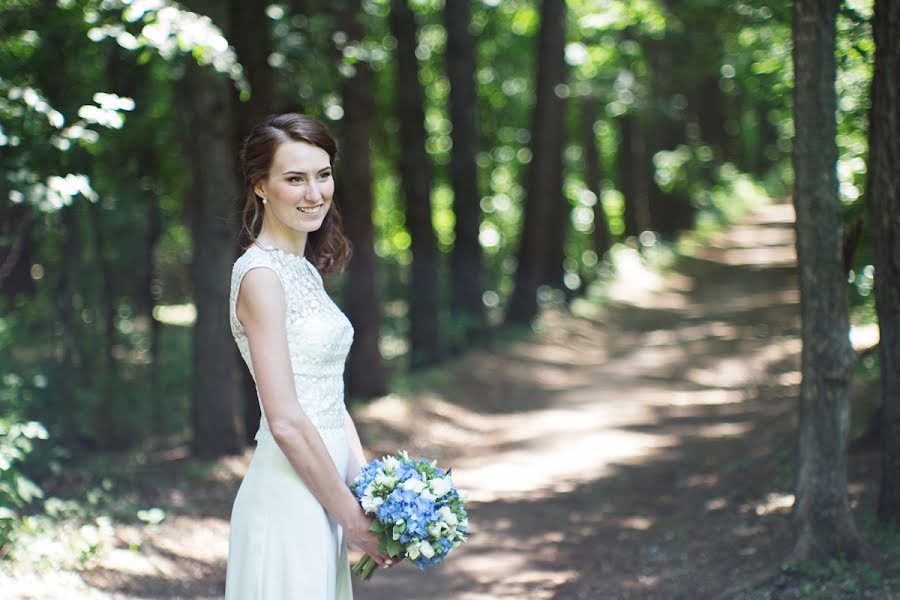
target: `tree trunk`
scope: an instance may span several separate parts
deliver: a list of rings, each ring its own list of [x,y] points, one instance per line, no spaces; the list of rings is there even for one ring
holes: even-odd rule
[[[100,402],[94,416],[95,434],[102,449],[119,450],[126,448],[133,435],[128,426],[119,421],[119,407],[116,401],[116,392],[121,389],[117,382],[118,376],[114,350],[116,339],[115,319],[117,311],[112,268],[105,256],[106,240],[101,208],[97,202],[86,202],[92,228],[92,236],[94,245],[95,271],[101,279],[100,292],[101,299],[99,309],[102,315],[101,324],[103,333],[102,366],[99,383]]]
[[[55,290],[56,306],[62,339],[61,382],[61,394],[53,400],[48,414],[56,413],[61,415],[59,424],[61,429],[60,439],[63,445],[70,450],[75,450],[80,446],[81,436],[78,430],[76,417],[78,412],[76,401],[80,377],[77,365],[83,364],[77,343],[76,315],[75,299],[79,294],[81,240],[75,203],[61,208],[62,223],[65,230],[64,257],[64,266]]]
[[[560,125],[549,142],[547,158],[553,162],[548,193],[549,207],[549,218],[547,224],[547,252],[541,279],[541,283],[557,289],[564,289],[564,279],[565,273],[564,264],[566,256],[566,240],[571,220],[571,205],[565,195],[563,187],[564,173],[563,155],[566,137],[565,104],[564,98],[556,98],[552,106],[557,113],[554,117]],[[555,66],[563,70],[563,81],[565,81],[564,43],[557,54],[558,61]]]
[[[462,349],[476,335],[483,331],[484,315],[481,255],[479,240],[480,216],[480,197],[477,184],[476,156],[478,147],[476,124],[475,50],[473,36],[468,32],[471,20],[470,0],[446,0],[444,13],[447,36],[447,71],[450,87],[449,109],[452,126],[451,181],[454,196],[453,207],[455,218],[455,238],[451,263],[452,279],[452,314],[456,325],[454,346]]]
[[[806,559],[823,560],[840,555],[853,559],[862,555],[863,545],[855,526],[849,505],[846,469],[846,455],[851,377],[855,356],[849,341],[849,324],[846,274],[841,266],[840,241],[841,220],[836,171],[835,18],[840,0],[798,0],[794,3],[793,54],[795,69],[794,114],[796,133],[794,148],[796,231],[801,294],[802,338],[802,380],[799,402],[799,433],[793,517],[796,539],[790,562]]]
[[[506,317],[507,322],[524,324],[529,322],[538,312],[536,293],[547,272],[548,255],[551,251],[547,228],[554,211],[552,204],[561,198],[561,136],[564,128],[562,102],[556,91],[565,79],[565,0],[544,0],[541,9],[541,26],[538,39],[537,60],[536,104],[532,118],[531,143],[532,161],[529,165],[522,230],[517,257],[515,284]]]
[[[646,146],[640,129],[638,116],[627,114],[619,118],[621,141],[617,157],[619,170],[620,184],[624,199],[624,236],[636,236],[651,227],[650,220],[649,198],[650,176]]]
[[[879,520],[900,522],[900,5],[894,0],[876,0],[872,25],[876,45],[869,130],[869,159],[866,198],[869,213],[875,280],[875,297],[880,333],[879,347],[882,399],[882,471],[878,510]]]
[[[32,235],[34,227],[34,209],[26,203],[14,204],[8,199],[9,189],[0,182],[0,294],[8,299],[7,307],[15,307],[15,299],[19,294],[34,294],[34,283],[29,272],[32,263],[31,254],[34,242]],[[4,155],[0,152],[0,163],[4,162]]]
[[[419,79],[415,51],[417,44],[415,16],[406,0],[392,0],[390,18],[391,30],[397,41],[397,93],[400,127],[401,161],[400,169],[406,204],[406,225],[411,237],[412,264],[409,287],[410,351],[410,368],[424,367],[440,360],[438,274],[439,264],[435,235],[433,230],[430,197],[430,163],[425,149],[426,135],[424,120],[424,92]]]
[[[149,369],[149,383],[152,402],[152,430],[155,435],[160,436],[164,433],[165,411],[160,380],[162,366],[161,339],[161,323],[153,315],[156,299],[153,289],[156,272],[155,263],[155,249],[162,232],[162,217],[159,205],[159,198],[155,193],[149,192],[144,196],[147,201],[148,221],[148,226],[145,239],[144,272],[145,278],[142,290],[144,295],[142,299],[143,307],[150,326],[149,347],[151,359]]]
[[[181,87],[181,104],[187,117],[185,143],[190,171],[193,176],[187,204],[193,243],[192,279],[197,318],[193,334],[192,408],[193,450],[196,455],[210,457],[239,452],[245,446],[237,384],[237,366],[228,321],[229,277],[234,255],[234,234],[226,219],[233,209],[238,190],[233,131],[234,118],[231,82],[208,67],[201,67],[190,59]],[[228,31],[228,5],[210,0],[192,0],[190,8],[208,16],[224,31]]]
[[[347,198],[343,215],[344,229],[353,246],[353,254],[349,264],[344,295],[347,315],[354,327],[354,343],[346,367],[346,397],[374,398],[386,394],[388,390],[387,376],[379,347],[382,302],[377,283],[377,258],[374,250],[373,197],[372,193],[373,179],[371,168],[371,125],[375,109],[372,71],[367,61],[361,60],[353,65],[353,74],[342,81],[341,88],[344,109],[343,130],[343,158],[339,181],[341,199]],[[358,44],[363,40],[365,33],[361,18],[362,12],[359,0],[347,0],[341,3],[340,19],[341,26],[348,36],[348,44]]]
[[[601,161],[597,146],[597,140],[594,128],[597,120],[596,115],[596,98],[588,97],[583,100],[582,109],[582,126],[585,168],[585,180],[587,187],[594,195],[596,199],[593,209],[594,219],[593,240],[594,250],[598,258],[602,258],[612,245],[612,241],[607,217],[602,204],[602,195],[601,182],[602,176]]]
[[[265,11],[269,3],[258,0],[230,0],[230,28],[228,38],[234,49],[250,86],[251,93],[248,99],[241,101],[238,90],[232,86],[232,92],[235,104],[235,120],[233,149],[237,162],[242,143],[255,125],[275,110],[275,75],[267,60],[272,52],[272,45],[270,20]],[[238,387],[246,442],[252,443],[259,426],[261,415],[255,382],[240,355],[236,345],[232,345],[238,372]],[[238,257],[249,240],[243,235],[239,221],[245,199],[237,194],[233,212],[235,229],[239,231],[233,257]]]

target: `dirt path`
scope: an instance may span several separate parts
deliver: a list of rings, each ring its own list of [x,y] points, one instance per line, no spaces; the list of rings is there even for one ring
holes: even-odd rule
[[[759,208],[664,279],[632,263],[627,274],[608,289],[608,307],[596,320],[548,311],[533,339],[501,343],[458,360],[408,392],[384,398],[358,412],[358,423],[374,455],[401,447],[453,467],[457,484],[469,491],[473,538],[442,566],[423,575],[406,563],[355,588],[359,600],[416,599],[707,599],[782,555],[788,541],[789,482],[785,473],[799,372],[799,298],[795,280],[791,207],[780,205]],[[167,507],[171,516],[159,526],[121,526],[107,536],[111,543],[81,571],[23,574],[7,579],[23,598],[219,598],[222,590],[230,503],[250,455],[224,462],[199,479],[169,481],[148,491],[152,501]]]
[[[599,324],[550,313],[537,340],[469,359],[456,366],[460,382],[470,372],[466,388],[432,400],[437,414],[444,412],[453,425],[417,441],[417,450],[444,454],[460,485],[471,492],[473,539],[441,568],[423,576],[408,566],[357,588],[360,599],[624,598],[697,599],[711,596],[777,556],[786,541],[782,533],[790,497],[774,493],[777,462],[768,459],[787,443],[784,424],[793,418],[793,388],[798,382],[798,294],[795,283],[791,208],[783,205],[760,208],[664,280],[635,266],[634,275],[615,284],[610,291],[611,306]],[[386,407],[373,406],[366,414],[368,424]]]

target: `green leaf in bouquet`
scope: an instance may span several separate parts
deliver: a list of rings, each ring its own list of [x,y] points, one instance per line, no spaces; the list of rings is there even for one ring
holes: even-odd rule
[[[368,530],[373,533],[377,535],[383,533],[384,527],[381,522],[377,520],[373,520],[373,521]]]
[[[392,540],[387,540],[387,546],[386,548],[388,553],[391,557],[395,557],[401,554],[403,549],[403,545],[399,541],[391,539]]]

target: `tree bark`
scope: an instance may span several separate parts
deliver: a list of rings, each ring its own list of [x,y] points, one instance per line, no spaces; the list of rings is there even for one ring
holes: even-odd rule
[[[796,133],[794,148],[796,239],[800,279],[802,328],[802,380],[799,402],[799,429],[793,519],[796,538],[790,562],[806,559],[823,560],[843,554],[850,559],[860,557],[864,548],[851,515],[847,489],[846,456],[851,378],[855,355],[849,341],[849,323],[846,275],[841,266],[840,243],[841,220],[836,171],[835,19],[840,0],[797,0],[794,4],[793,53],[795,73],[794,114]]]
[[[455,216],[455,239],[451,261],[452,283],[452,310],[458,341],[453,345],[461,348],[484,328],[484,318],[481,249],[478,238],[480,225],[480,198],[477,182],[476,156],[478,146],[476,124],[475,50],[473,37],[469,32],[471,17],[470,0],[446,0],[444,13],[447,36],[447,71],[450,87],[449,110],[452,127],[451,182],[454,195],[453,208]]]
[[[382,302],[377,283],[378,271],[377,258],[374,250],[373,197],[372,191],[373,181],[371,166],[371,125],[375,110],[372,71],[367,61],[360,60],[353,65],[353,74],[342,81],[341,88],[344,109],[343,130],[343,159],[339,177],[340,197],[347,209],[343,211],[344,229],[353,246],[353,254],[349,264],[345,290],[346,313],[354,328],[354,342],[346,366],[346,397],[374,398],[386,394],[388,390],[387,376],[379,347]],[[365,36],[359,0],[341,1],[339,15],[341,26],[348,35],[348,44],[360,44]]]
[[[875,272],[875,297],[880,333],[879,349],[882,398],[882,470],[878,509],[879,520],[900,522],[900,96],[900,4],[893,0],[876,0],[872,25],[876,45],[869,129],[869,163],[866,195]]]
[[[638,116],[627,114],[619,118],[621,141],[617,156],[621,190],[624,198],[624,236],[638,236],[641,232],[651,229],[649,200],[650,174],[646,146],[640,129]]]
[[[410,368],[420,368],[437,362],[441,355],[439,319],[438,273],[439,263],[430,202],[431,166],[425,149],[426,135],[424,120],[424,93],[419,78],[415,51],[417,44],[415,16],[406,0],[391,0],[390,26],[397,43],[397,102],[400,125],[401,159],[400,169],[406,204],[406,226],[411,237],[412,264],[409,289],[410,353]]]
[[[101,207],[95,202],[86,202],[92,228],[92,237],[95,262],[95,271],[100,279],[100,305],[98,309],[102,316],[101,325],[103,334],[102,365],[99,381],[100,402],[96,409],[94,416],[95,427],[94,431],[101,448],[112,450],[121,450],[127,447],[133,433],[121,424],[116,396],[118,375],[117,362],[114,355],[116,336],[115,320],[117,311],[113,269],[105,254],[107,245]]]
[[[189,59],[181,88],[181,104],[187,117],[185,143],[190,171],[193,176],[187,201],[187,211],[192,233],[193,255],[191,273],[197,318],[193,333],[192,409],[193,450],[196,455],[210,457],[239,452],[245,446],[237,384],[237,366],[228,321],[229,277],[234,255],[234,231],[229,227],[227,218],[238,194],[237,167],[233,145],[234,108],[230,81],[208,67],[201,67]],[[210,0],[193,0],[189,5],[191,9],[209,16],[224,31],[228,31],[228,5]]]
[[[588,97],[583,100],[582,109],[582,126],[585,168],[585,182],[587,187],[594,195],[596,199],[593,209],[594,219],[593,239],[594,251],[601,259],[611,246],[612,242],[608,221],[602,204],[601,187],[602,174],[601,161],[597,146],[597,140],[594,128],[597,120],[596,115],[596,98]]]
[[[532,161],[529,165],[522,230],[517,257],[515,285],[506,316],[507,322],[525,324],[536,316],[538,309],[536,293],[547,273],[548,255],[554,251],[549,247],[548,222],[554,213],[552,203],[559,202],[562,195],[561,136],[564,128],[562,99],[557,95],[557,87],[565,81],[565,0],[544,0],[541,9],[541,25],[538,39],[537,60],[536,104],[532,117],[531,141]]]

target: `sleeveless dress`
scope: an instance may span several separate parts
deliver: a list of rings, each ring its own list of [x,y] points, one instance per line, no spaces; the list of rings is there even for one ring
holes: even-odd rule
[[[352,598],[347,548],[342,529],[324,509],[294,470],[272,436],[263,412],[254,455],[233,504],[226,578],[225,600],[347,600]],[[320,274],[306,258],[275,248],[254,244],[233,264],[230,299],[230,326],[240,352],[255,380],[255,375],[245,332],[236,315],[236,302],[241,282],[247,272],[255,268],[267,268],[278,274],[285,294],[287,335],[296,392],[300,406],[319,432],[341,477],[346,479],[349,450],[344,431],[346,412],[343,395],[343,369],[355,333],[350,322],[325,292]]]

